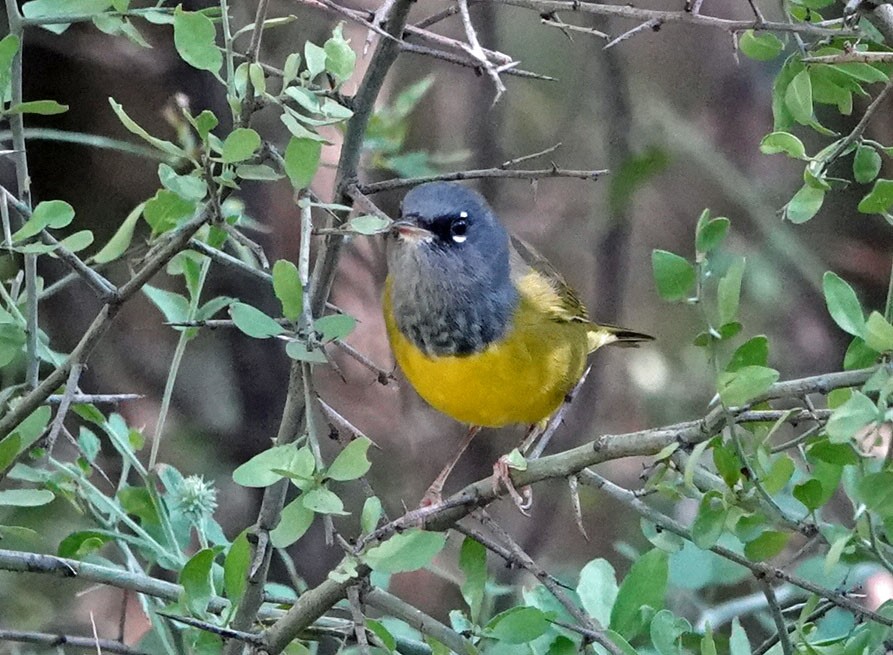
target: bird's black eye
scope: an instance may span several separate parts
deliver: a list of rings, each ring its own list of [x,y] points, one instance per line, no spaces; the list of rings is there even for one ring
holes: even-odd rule
[[[463,243],[467,238],[467,233],[468,225],[467,216],[464,211],[459,216],[453,219],[450,224],[450,235],[453,241],[457,243]]]

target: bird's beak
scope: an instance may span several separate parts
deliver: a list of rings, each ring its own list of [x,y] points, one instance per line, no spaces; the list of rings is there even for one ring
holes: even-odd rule
[[[422,227],[414,219],[401,219],[392,223],[390,231],[402,240],[414,243],[431,240],[433,233]]]

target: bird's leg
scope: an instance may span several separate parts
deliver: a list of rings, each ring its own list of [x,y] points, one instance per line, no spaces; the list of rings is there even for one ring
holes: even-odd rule
[[[442,501],[442,493],[444,485],[452,470],[458,462],[464,452],[468,447],[475,436],[481,430],[481,426],[470,426],[459,448],[453,457],[442,470],[426,491],[421,501],[420,506],[425,507],[438,504]]]
[[[519,445],[517,449],[508,455],[501,456],[493,466],[493,483],[494,491],[498,493],[500,486],[504,487],[520,512],[529,517],[529,510],[532,505],[532,490],[528,485],[519,491],[511,480],[510,469],[519,467],[517,463],[512,461],[514,456],[520,455],[522,459],[531,446],[542,433],[542,427],[538,424],[532,424],[525,437]]]

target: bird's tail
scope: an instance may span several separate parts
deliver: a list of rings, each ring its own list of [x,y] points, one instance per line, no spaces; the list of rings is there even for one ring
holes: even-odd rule
[[[642,333],[629,330],[619,327],[607,325],[592,324],[588,336],[589,353],[605,345],[614,344],[624,347],[635,347],[640,343],[655,340],[652,336]]]

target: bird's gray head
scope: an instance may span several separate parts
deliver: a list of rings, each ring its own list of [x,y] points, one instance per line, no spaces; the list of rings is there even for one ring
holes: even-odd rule
[[[415,187],[404,197],[400,219],[395,222],[388,245],[388,260],[394,316],[401,332],[428,355],[463,355],[477,352],[502,337],[506,330],[517,302],[517,294],[510,279],[508,234],[482,196],[456,183],[434,182]]]

